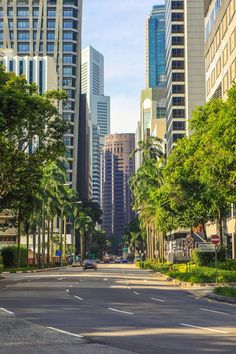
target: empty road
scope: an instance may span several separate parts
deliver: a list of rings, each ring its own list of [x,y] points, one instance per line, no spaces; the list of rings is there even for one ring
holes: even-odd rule
[[[137,269],[134,265],[108,264],[99,266],[97,271],[88,270],[84,271],[79,268],[74,268],[36,273],[8,274],[5,279],[0,280],[0,353],[6,354],[59,353],[97,353],[117,353],[121,354],[136,353],[145,354],[158,353],[162,354],[227,353],[236,354],[236,305],[231,305],[204,298],[200,298],[192,292],[191,293],[155,276],[151,272]]]

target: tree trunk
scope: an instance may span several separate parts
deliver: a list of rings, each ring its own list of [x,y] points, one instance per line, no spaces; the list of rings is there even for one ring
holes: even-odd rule
[[[63,260],[66,261],[66,239],[67,231],[66,233],[67,229],[66,231],[67,227],[67,220],[65,215],[64,218],[64,240],[63,255]]]
[[[47,264],[51,263],[50,262],[50,220],[47,220]]]
[[[18,215],[18,219],[17,236],[17,266],[19,269],[20,265],[20,254],[21,238],[21,212],[19,208]]]
[[[33,227],[33,263],[35,267],[36,264],[36,229],[37,228]]]
[[[39,224],[38,226],[38,266],[42,265],[41,264],[41,229]]]
[[[43,201],[42,208],[42,268],[44,268],[45,264],[45,206]]]
[[[223,219],[221,210],[218,211],[218,216],[219,232],[220,240],[220,244],[223,245]]]
[[[202,227],[202,228],[205,240],[207,240],[206,226],[203,222]]]
[[[29,265],[29,225],[27,221],[26,239],[26,243],[27,253],[27,268]]]
[[[53,218],[51,221],[50,236],[50,263],[54,262],[53,261],[53,235],[54,231]]]
[[[82,228],[80,231],[80,246],[81,260],[82,262],[85,258],[85,236],[84,231]]]

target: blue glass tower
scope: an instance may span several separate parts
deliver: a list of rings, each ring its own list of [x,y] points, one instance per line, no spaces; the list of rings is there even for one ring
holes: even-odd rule
[[[147,20],[147,25],[146,44],[147,48],[146,69],[146,82],[148,88],[155,88],[164,85],[166,80],[166,68],[165,59],[166,55],[165,48],[165,5],[154,5],[151,13]]]

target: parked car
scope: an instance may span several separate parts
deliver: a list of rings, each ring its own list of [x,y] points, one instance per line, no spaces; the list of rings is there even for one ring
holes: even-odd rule
[[[115,263],[121,263],[121,260],[118,256],[115,260]]]
[[[83,270],[90,269],[98,270],[97,269],[97,263],[93,260],[84,260],[83,265]]]
[[[121,261],[121,263],[123,263],[127,264],[128,262],[129,261],[125,258],[124,257]]]

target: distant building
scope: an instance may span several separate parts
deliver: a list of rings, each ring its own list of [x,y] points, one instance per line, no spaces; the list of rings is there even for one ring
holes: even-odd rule
[[[135,167],[134,158],[130,159],[130,155],[135,147],[135,134],[113,134],[105,136],[105,143],[102,156],[102,199],[103,221],[103,225],[107,236],[120,236],[124,234],[125,229],[125,225],[132,221],[134,217],[134,212],[132,211],[131,198],[131,192],[128,183],[128,179],[134,172]]]
[[[165,85],[166,77],[165,38],[165,5],[155,5],[152,9],[150,16],[146,19],[146,88],[154,88],[162,84]]]
[[[227,98],[227,90],[231,88],[233,83],[236,81],[236,0],[205,0],[204,4],[205,6],[205,52],[206,74],[206,83],[207,88],[206,93],[206,98],[208,102],[211,98]],[[236,232],[235,228],[236,222],[236,202],[231,205],[227,211],[227,216],[224,225],[224,242],[227,247],[229,257],[236,258]],[[208,222],[206,230],[209,235],[218,233],[218,225]]]
[[[166,0],[166,57],[167,79],[167,131],[166,135],[167,141],[167,155],[171,152],[177,140],[191,133],[189,125],[192,115],[193,109],[197,106],[203,105],[205,101],[205,81],[204,58],[204,0]]]
[[[159,138],[159,139],[163,140],[163,153],[165,149],[166,119],[166,61],[165,38],[165,5],[154,5],[150,15],[146,21],[146,89],[142,90],[140,104],[140,126],[136,133],[136,147],[138,147],[138,142],[146,140],[150,136]],[[142,157],[140,153],[137,153],[136,159],[138,163],[136,169],[142,164]]]
[[[82,61],[81,88],[82,94],[86,94],[88,106],[91,115],[92,125],[92,154],[91,158],[92,164],[92,199],[100,204],[100,172],[101,174],[100,158],[101,152],[104,145],[104,136],[110,133],[110,96],[104,96],[104,56],[92,47],[89,46],[82,51]]]

